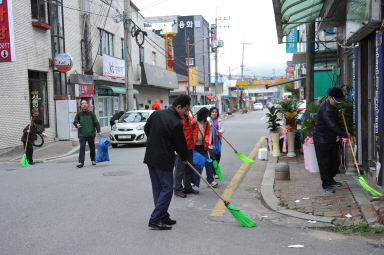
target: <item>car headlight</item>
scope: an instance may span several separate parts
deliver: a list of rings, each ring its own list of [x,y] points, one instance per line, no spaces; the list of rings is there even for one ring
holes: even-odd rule
[[[141,125],[135,128],[138,130],[143,130],[144,129],[144,125]]]
[[[112,131],[116,131],[117,129],[116,125],[113,125],[112,127]]]

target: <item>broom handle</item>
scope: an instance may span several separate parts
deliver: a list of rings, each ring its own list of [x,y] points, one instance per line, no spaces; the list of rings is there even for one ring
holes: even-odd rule
[[[212,126],[216,132],[218,134],[222,137],[233,150],[236,151],[236,150],[232,144],[221,134],[219,132],[214,126],[213,124]]]
[[[25,154],[26,152],[26,148],[27,150],[29,136],[31,127],[32,115],[30,119],[29,128],[27,134],[27,136],[25,148]]]
[[[349,137],[348,139],[352,154],[355,164],[358,174],[360,175],[360,172],[358,164],[356,158],[352,145],[351,140]],[[345,128],[348,134],[349,134],[348,128],[346,122],[345,117],[343,112],[342,111],[342,116]]]
[[[193,171],[207,184],[210,189],[216,193],[216,194],[224,203],[227,202],[212,186],[208,182],[195,168],[189,161],[186,161],[186,162]]]

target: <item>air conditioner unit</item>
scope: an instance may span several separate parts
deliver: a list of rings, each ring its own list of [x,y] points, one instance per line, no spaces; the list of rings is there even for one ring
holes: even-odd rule
[[[379,0],[358,1],[354,0],[350,0],[347,4],[347,10],[346,33],[346,37],[345,35],[346,42],[355,42],[359,41],[371,33],[379,27],[381,23],[381,1]]]

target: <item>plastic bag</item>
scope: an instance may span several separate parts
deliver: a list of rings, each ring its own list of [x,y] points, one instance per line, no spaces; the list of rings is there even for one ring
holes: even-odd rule
[[[109,137],[103,138],[100,136],[96,158],[96,162],[99,162],[110,161],[108,150],[109,141]]]

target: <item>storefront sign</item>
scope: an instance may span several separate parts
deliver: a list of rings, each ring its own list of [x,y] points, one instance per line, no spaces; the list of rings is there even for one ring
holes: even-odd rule
[[[13,19],[12,0],[0,0],[0,62],[8,62],[16,60],[15,55],[14,34]]]
[[[69,54],[65,53],[61,53],[56,56],[54,60],[54,65],[58,71],[62,72],[66,72],[70,70],[71,70],[73,63],[72,58]]]
[[[196,66],[192,66],[194,67],[189,67],[189,80],[190,86],[197,86],[198,84],[198,71]]]
[[[121,59],[115,58],[107,55],[103,55],[103,75],[112,78],[123,79],[124,81],[125,77],[125,61]]]
[[[296,53],[297,51],[297,43],[298,39],[297,32],[297,28],[292,28],[290,32],[286,37],[286,53]]]
[[[75,96],[78,97],[93,97],[94,95],[94,85],[90,84],[75,84]]]

